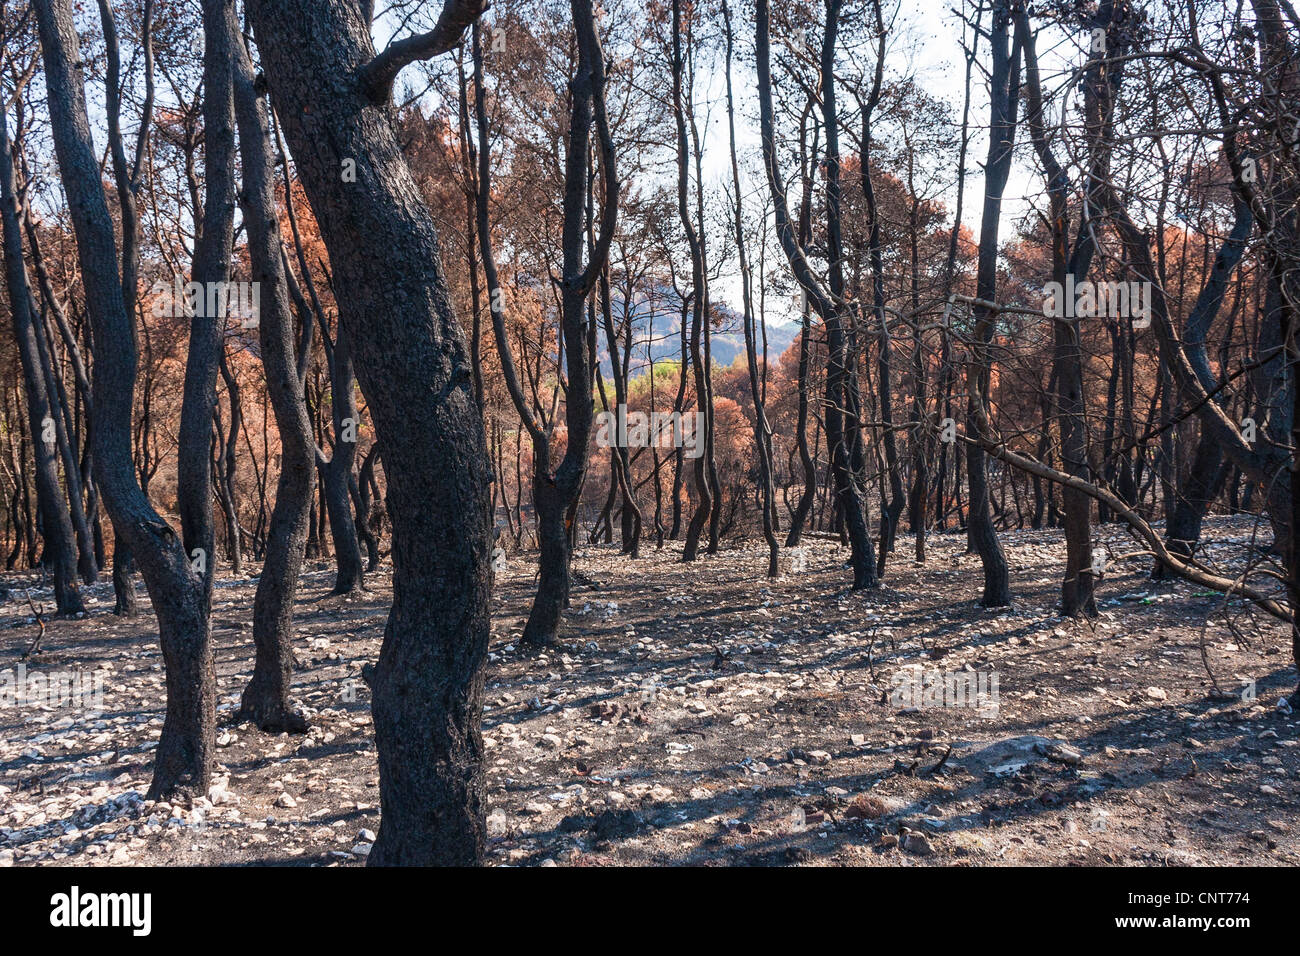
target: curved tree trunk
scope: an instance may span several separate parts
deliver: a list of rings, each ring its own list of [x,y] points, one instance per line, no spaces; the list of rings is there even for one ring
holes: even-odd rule
[[[117,264],[116,238],[103,192],[87,114],[82,60],[69,0],[38,0],[35,5],[41,38],[54,142],[63,183],[69,198],[95,353],[93,390],[96,419],[93,437],[96,479],[118,535],[125,539],[141,568],[157,619],[166,672],[167,706],[148,797],[158,799],[182,791],[200,795],[207,792],[215,747],[215,678],[210,649],[204,581],[193,572],[190,561],[173,530],[157,515],[134,477],[131,424],[137,351]],[[219,0],[205,3],[205,15],[227,13],[233,25],[233,10],[213,10]],[[207,86],[209,100],[219,104],[218,81]],[[115,167],[121,177],[124,164],[115,156]]]
[[[696,507],[688,524],[682,560],[688,562],[696,560],[704,528],[711,527],[710,550],[716,548],[716,526],[711,524],[713,512],[722,502],[715,500],[716,480],[712,474],[708,439],[711,398],[708,370],[702,345],[705,324],[709,323],[706,263],[703,243],[689,207],[689,180],[690,148],[687,133],[685,78],[685,64],[682,48],[682,13],[680,0],[672,0],[672,98],[676,132],[677,192],[679,218],[690,250],[692,270],[692,301],[690,335],[690,361],[694,368],[695,400],[697,409],[703,417],[705,435],[694,437],[703,447],[704,453],[694,458],[692,467],[695,485]]]
[[[66,615],[84,612],[84,604],[78,590],[78,557],[68,505],[59,484],[56,421],[53,416],[37,342],[35,324],[37,320],[23,256],[22,239],[14,182],[14,163],[4,113],[0,111],[0,211],[3,219],[3,254],[12,324],[23,372],[29,427],[32,440],[37,498],[47,559],[52,568],[57,614]]]
[[[856,358],[847,322],[850,318],[845,307],[842,238],[840,219],[840,163],[834,65],[840,6],[839,0],[829,0],[820,54],[822,91],[821,108],[825,136],[828,283],[824,285],[813,273],[804,245],[799,242],[790,219],[776,153],[770,60],[769,6],[767,0],[757,0],[756,55],[763,159],[782,249],[800,285],[826,327],[828,348],[824,414],[835,501],[850,545],[855,589],[877,587],[876,560],[868,520],[869,510],[862,486],[861,401],[856,374]]]
[[[481,734],[482,672],[489,631],[490,569],[490,466],[465,337],[453,314],[433,222],[401,153],[385,96],[373,94],[364,69],[375,57],[368,26],[353,0],[249,0],[248,7],[265,70],[299,174],[329,251],[344,326],[355,358],[357,374],[384,449],[389,514],[393,524],[393,603],[372,685],[382,818],[370,865],[474,864],[482,858],[485,838]],[[345,160],[356,162],[356,182],[345,182],[341,172]]]
[[[978,402],[987,407],[991,361],[988,348],[994,337],[998,315],[988,306],[996,299],[999,227],[1002,199],[1010,169],[1016,125],[1020,75],[1018,42],[1009,50],[1010,9],[1007,0],[996,0],[989,35],[992,50],[990,122],[991,133],[986,168],[985,198],[982,216],[975,298],[981,303],[975,306],[974,358],[968,373],[968,400],[967,427],[973,435],[977,433],[976,407]],[[992,519],[985,451],[979,444],[972,442],[966,446],[969,497],[968,532],[971,543],[980,556],[984,572],[984,587],[981,602],[986,608],[1010,605],[1009,568]]]
[[[320,463],[323,490],[337,570],[332,594],[339,595],[365,590],[364,572],[350,491],[350,485],[358,441],[359,415],[354,390],[354,372],[351,347],[346,330],[341,323],[329,354],[332,427],[335,440],[330,460]]]
[[[274,182],[275,169],[265,105],[256,91],[252,65],[242,44],[234,52],[234,99],[244,172],[242,206],[248,235],[252,278],[262,287],[258,332],[269,397],[272,404],[281,443],[281,467],[267,537],[265,558],[253,605],[254,670],[241,698],[240,717],[250,719],[266,732],[303,732],[308,724],[290,702],[290,687],[294,656],[292,649],[294,599],[298,590],[315,477],[314,456],[315,445],[295,353],[294,329],[281,246]]]

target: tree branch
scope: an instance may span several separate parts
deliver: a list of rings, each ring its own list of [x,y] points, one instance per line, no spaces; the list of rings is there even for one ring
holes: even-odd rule
[[[487,9],[487,0],[445,0],[443,10],[433,30],[394,42],[359,69],[359,80],[377,103],[385,101],[390,95],[394,81],[401,69],[413,62],[432,58],[448,51],[459,43],[465,31]]]
[[[975,434],[963,436],[964,440],[978,444],[990,455],[1024,472],[1081,492],[1112,509],[1148,547],[1159,563],[1183,579],[1228,595],[1243,597],[1276,619],[1290,624],[1293,620],[1293,614],[1286,604],[1245,584],[1244,576],[1232,578],[1217,574],[1169,552],[1159,535],[1137,512],[1107,488],[1061,472],[1028,456],[1014,452],[993,437],[982,401],[977,394],[973,403]]]

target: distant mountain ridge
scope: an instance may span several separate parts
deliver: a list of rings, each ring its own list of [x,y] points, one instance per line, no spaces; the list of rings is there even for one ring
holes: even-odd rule
[[[632,318],[634,341],[631,358],[631,373],[634,378],[646,371],[650,357],[657,366],[661,362],[679,360],[681,351],[680,328],[680,301],[671,289],[659,291],[652,305],[644,300],[633,303]],[[742,313],[716,300],[712,305],[715,318],[720,320],[711,334],[711,358],[716,367],[729,367],[745,354]],[[784,318],[776,319],[769,316],[767,323],[767,352],[769,361],[775,363],[799,334],[799,325]],[[598,353],[602,374],[608,376],[613,372],[603,327],[598,331]],[[613,304],[615,320],[621,324],[623,300],[617,297]],[[653,325],[653,339],[647,357],[647,343]],[[762,354],[761,338],[757,346]]]

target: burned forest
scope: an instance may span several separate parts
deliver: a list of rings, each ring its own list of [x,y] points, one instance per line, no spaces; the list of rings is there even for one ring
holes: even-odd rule
[[[1252,910],[1231,873],[1300,864],[1300,558],[1293,527],[1300,504],[1300,14],[1289,0],[223,0],[0,0],[0,869],[54,878],[37,918],[53,927],[120,926],[89,871],[153,867],[857,867],[912,873],[978,869],[1207,867],[1222,879],[1163,889],[1130,880],[1094,908],[1100,923],[1244,928]],[[177,917],[158,880],[153,918]]]

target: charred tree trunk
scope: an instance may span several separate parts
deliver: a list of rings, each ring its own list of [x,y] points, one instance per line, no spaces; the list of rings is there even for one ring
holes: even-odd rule
[[[818,490],[816,465],[810,452],[807,431],[809,405],[808,400],[811,343],[810,338],[810,310],[805,300],[802,310],[802,321],[798,369],[798,386],[796,436],[796,444],[804,478],[803,488],[791,518],[786,540],[787,548],[797,547],[800,542],[805,524],[817,497]]]
[[[690,333],[690,359],[694,372],[696,406],[704,419],[706,436],[696,436],[696,441],[704,445],[705,453],[693,459],[696,507],[687,528],[682,561],[690,562],[696,560],[704,529],[710,525],[712,513],[721,503],[714,500],[707,441],[710,395],[708,372],[701,347],[705,324],[709,322],[706,265],[702,240],[689,207],[690,179],[689,173],[690,155],[686,116],[685,63],[682,47],[682,14],[680,0],[672,0],[672,97],[676,134],[677,185],[678,213],[691,256],[693,292]]]
[[[1017,118],[1018,89],[1020,84],[1019,45],[1009,41],[1010,13],[1008,0],[995,0],[989,34],[993,57],[990,78],[990,135],[976,283],[976,298],[985,305],[975,305],[975,324],[971,363],[967,377],[969,391],[967,425],[973,434],[978,427],[977,404],[988,405],[990,365],[989,347],[995,337],[998,314],[988,306],[996,300],[998,244],[1002,199],[1010,169]],[[992,520],[985,450],[977,443],[969,442],[966,449],[969,497],[968,530],[971,542],[980,555],[984,572],[984,587],[981,603],[987,607],[1007,606],[1011,601],[1008,564]]]
[[[830,262],[829,286],[823,286],[811,269],[805,250],[797,240],[791,223],[776,155],[770,63],[770,26],[767,0],[758,0],[756,42],[762,147],[766,174],[776,213],[777,228],[783,251],[798,281],[827,329],[828,355],[825,391],[825,414],[827,442],[836,501],[851,548],[854,590],[878,585],[865,497],[861,483],[860,402],[855,371],[856,363],[844,325],[849,313],[845,306],[840,211],[838,124],[834,77],[834,60],[840,0],[829,0],[820,58],[823,124],[826,137],[827,255]]]
[[[489,460],[464,335],[454,316],[432,220],[404,159],[392,123],[386,83],[375,86],[373,71],[393,63],[374,54],[368,23],[352,0],[251,0],[247,5],[268,79],[300,177],[328,248],[340,299],[340,320],[354,351],[359,380],[384,449],[389,511],[393,524],[393,604],[371,687],[380,779],[381,827],[369,864],[477,864],[484,848],[481,716],[484,661],[489,631],[491,521]],[[457,25],[447,49],[480,8],[471,2],[471,16]],[[355,183],[341,176],[345,162],[356,165]]]
[[[78,557],[68,505],[59,483],[56,422],[52,412],[36,336],[36,315],[24,259],[14,180],[14,160],[7,129],[7,117],[0,111],[0,213],[3,219],[3,254],[11,318],[23,373],[28,418],[35,464],[35,483],[47,561],[52,569],[57,614],[69,615],[85,612],[84,604],[78,589]]]
[[[69,0],[40,0],[35,5],[40,32],[55,148],[72,215],[93,340],[95,425],[93,437],[96,478],[118,535],[126,540],[143,573],[156,614],[166,670],[167,710],[148,796],[155,799],[181,792],[205,794],[210,780],[215,732],[215,679],[210,650],[204,586],[173,530],[158,516],[136,482],[132,458],[131,423],[137,353],[134,330],[125,307],[114,231],[102,188],[87,115],[82,60]],[[120,175],[124,164],[114,161]]]
[[[355,461],[360,423],[354,388],[355,378],[350,340],[341,322],[329,353],[332,429],[335,441],[329,461],[319,460],[324,498],[335,555],[337,574],[331,594],[339,595],[365,590],[364,572],[349,487]],[[326,330],[322,329],[322,338],[328,340]]]
[[[578,42],[577,64],[571,86],[572,97],[563,200],[563,270],[561,282],[561,336],[568,377],[565,420],[568,430],[565,454],[558,466],[553,464],[551,435],[556,422],[539,422],[523,394],[507,339],[498,274],[491,239],[488,204],[491,187],[490,149],[482,72],[482,52],[477,30],[473,31],[475,102],[478,136],[477,226],[495,338],[508,393],[533,443],[533,491],[540,553],[538,589],[523,634],[523,642],[537,647],[553,643],[569,598],[573,522],[589,459],[595,356],[594,319],[587,321],[587,300],[606,264],[617,214],[618,188],[604,98],[605,72],[590,0],[573,0],[571,5]],[[592,242],[586,267],[582,264],[588,229],[591,180],[590,155],[593,122],[598,135],[604,191],[600,237]]]
[[[217,483],[226,526],[227,548],[232,574],[236,577],[242,577],[242,538],[235,489],[238,435],[242,426],[242,410],[239,385],[226,360],[223,349],[219,364],[219,371],[226,387],[230,411],[229,432],[218,460]]]
[[[775,492],[772,477],[771,447],[769,443],[770,427],[767,420],[761,388],[751,274],[744,231],[742,195],[736,148],[732,78],[733,37],[729,5],[724,0],[722,8],[725,23],[727,112],[732,183],[735,238],[742,282],[743,325],[751,396],[754,408],[755,449],[759,460],[759,478],[763,537],[768,546],[768,578],[779,576],[779,548],[775,531]]]
[[[791,518],[791,523],[786,540],[786,546],[791,548],[799,545],[805,525],[816,502],[818,494],[817,469],[815,457],[809,449],[808,428],[811,361],[812,355],[811,326],[811,310],[807,293],[800,294],[801,313],[796,430],[796,446],[804,479],[802,491]],[[799,211],[798,242],[806,248],[811,232],[812,179],[811,170],[817,164],[819,128],[815,124],[811,149],[806,149],[806,123],[801,123],[800,142],[802,193]],[[811,112],[811,104],[805,116]]]
[[[570,0],[577,38],[577,62],[570,88],[572,97],[566,158],[562,245],[563,269],[561,284],[562,335],[568,374],[568,399],[564,408],[568,434],[565,455],[553,472],[549,444],[535,457],[534,488],[541,555],[538,591],[524,629],[523,642],[537,647],[554,643],[563,611],[568,602],[574,516],[586,474],[593,417],[591,396],[594,382],[595,327],[588,321],[586,303],[608,259],[618,212],[619,185],[614,165],[614,148],[606,114],[604,61],[590,0]],[[590,185],[589,151],[593,124],[597,133],[603,191],[599,237],[592,243],[585,266],[587,207]]]
[[[298,590],[315,477],[314,456],[315,445],[295,353],[294,322],[290,308],[274,184],[275,166],[266,107],[256,89],[256,82],[247,51],[240,45],[234,51],[234,101],[243,165],[244,188],[241,197],[248,242],[252,278],[262,289],[258,333],[269,398],[273,408],[281,444],[281,467],[267,534],[265,557],[254,600],[253,612],[254,670],[241,699],[240,715],[267,732],[303,732],[308,725],[290,699],[294,599]]]

